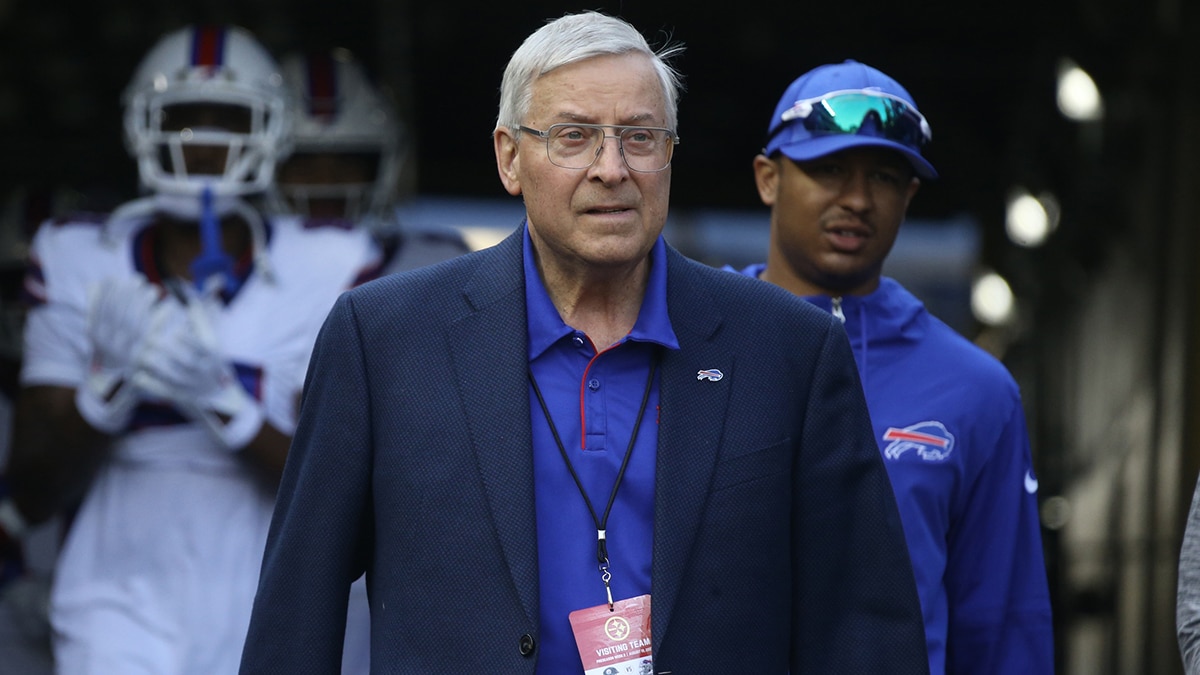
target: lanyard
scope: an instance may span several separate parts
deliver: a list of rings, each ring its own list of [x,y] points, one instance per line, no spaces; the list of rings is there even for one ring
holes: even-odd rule
[[[631,437],[602,518],[598,518],[596,512],[560,438],[544,399],[531,370],[529,370],[529,379],[560,453],[589,511],[597,531],[597,556],[601,578],[604,583],[610,611],[614,606],[610,583],[611,575],[608,568],[609,562],[606,543],[606,525],[636,441],[644,413],[646,409],[656,370],[656,362],[652,362],[637,417],[632,430]]]

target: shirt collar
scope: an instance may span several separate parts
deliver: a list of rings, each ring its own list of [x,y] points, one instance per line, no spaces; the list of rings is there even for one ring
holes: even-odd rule
[[[528,345],[528,358],[532,361],[565,336],[572,335],[577,331],[564,323],[548,294],[537,270],[530,236],[526,224],[523,237],[523,258],[527,315]],[[670,322],[667,304],[666,249],[665,242],[660,234],[650,252],[650,271],[646,289],[638,317],[633,328],[625,339],[655,343],[671,349],[679,349],[679,344]]]

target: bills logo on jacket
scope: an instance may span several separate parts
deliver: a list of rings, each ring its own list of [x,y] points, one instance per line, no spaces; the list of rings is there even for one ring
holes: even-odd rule
[[[934,462],[945,460],[953,450],[955,439],[942,423],[935,421],[925,421],[902,428],[889,427],[882,438],[887,444],[882,451],[887,460],[897,460],[910,451],[922,460]]]

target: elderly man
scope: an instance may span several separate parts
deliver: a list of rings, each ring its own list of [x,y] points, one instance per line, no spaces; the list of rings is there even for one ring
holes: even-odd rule
[[[366,570],[372,616],[372,667],[395,673],[924,673],[927,667],[917,595],[893,497],[877,450],[845,334],[835,320],[777,288],[687,260],[663,241],[676,129],[677,75],[636,30],[621,20],[590,12],[552,20],[517,49],[505,71],[494,143],[501,182],[527,206],[525,223],[496,247],[365,285],[343,296],[328,318],[313,355],[298,432],[285,472],[242,664],[242,673],[330,672],[336,668],[349,582]]]

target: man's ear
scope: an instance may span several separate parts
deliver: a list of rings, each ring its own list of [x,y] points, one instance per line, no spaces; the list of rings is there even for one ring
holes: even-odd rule
[[[493,133],[494,146],[499,176],[504,187],[510,194],[516,196],[522,193],[519,177],[519,148],[517,140],[507,127],[498,127]]]
[[[753,168],[757,187],[761,201],[768,207],[773,206],[776,200],[780,176],[780,168],[779,163],[763,154],[758,154],[753,161]]]
[[[918,191],[921,185],[921,181],[920,178],[914,175],[911,179],[906,191],[905,208],[906,212],[909,204]]]

